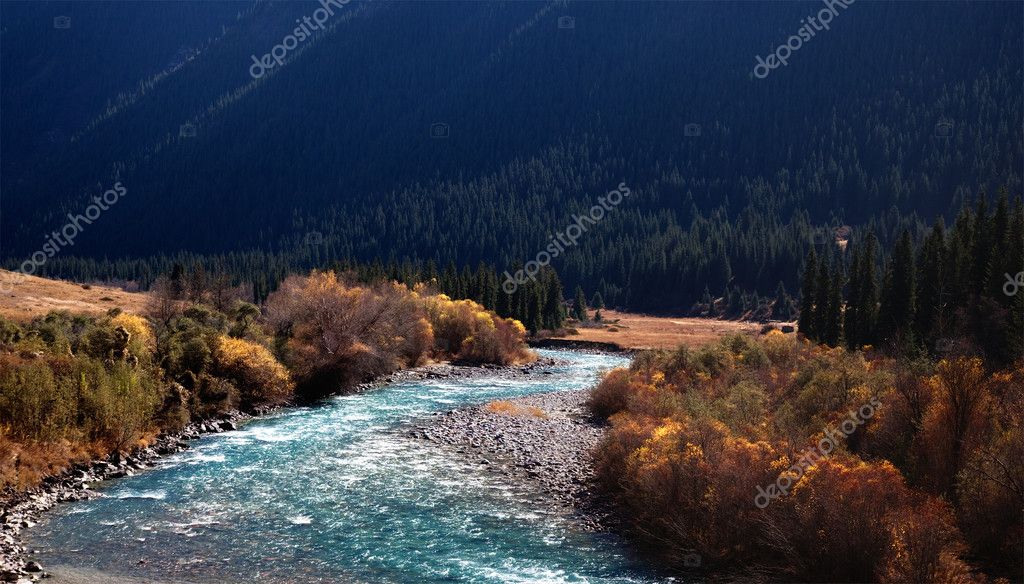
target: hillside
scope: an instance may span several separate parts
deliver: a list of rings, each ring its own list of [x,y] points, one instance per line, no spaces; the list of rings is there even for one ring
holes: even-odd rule
[[[66,281],[32,276],[28,276],[21,282],[0,293],[0,316],[19,322],[25,322],[52,311],[63,310],[78,314],[99,315],[107,313],[110,309],[117,308],[130,313],[140,313],[144,310],[148,297],[146,293],[128,292],[119,288],[97,284],[82,284]],[[5,270],[0,270],[0,281],[9,282],[13,274]]]
[[[755,60],[787,37],[820,3],[532,3],[353,2],[337,6],[325,28],[256,80],[250,74],[252,59],[272,50],[317,3],[289,2],[202,3],[171,12],[163,3],[100,7],[8,2],[4,8],[0,102],[6,111],[32,111],[0,129],[5,217],[20,218],[2,230],[2,258],[10,268],[35,250],[36,235],[57,229],[91,197],[120,180],[128,193],[46,266],[49,274],[80,278],[118,276],[147,282],[174,262],[220,264],[242,279],[268,278],[270,290],[285,273],[343,260],[414,260],[473,267],[482,261],[502,269],[533,259],[580,214],[622,183],[632,195],[552,262],[567,286],[601,292],[609,305],[645,312],[685,311],[708,290],[719,297],[730,287],[770,296],[780,282],[794,292],[802,260],[823,228],[849,224],[855,237],[870,227],[888,247],[906,226],[919,235],[937,214],[950,219],[963,202],[983,191],[1020,193],[1024,149],[1021,3],[858,3],[837,16],[833,27],[765,80],[753,76]],[[72,18],[72,28],[35,33],[58,9]]]

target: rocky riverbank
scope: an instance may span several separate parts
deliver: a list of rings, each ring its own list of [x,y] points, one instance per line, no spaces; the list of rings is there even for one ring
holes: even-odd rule
[[[593,450],[603,437],[605,429],[588,412],[585,405],[590,389],[534,395],[500,402],[454,410],[433,417],[408,430],[408,435],[454,449],[457,453],[486,465],[514,480],[536,481],[551,497],[575,508],[584,522],[595,528],[606,525],[607,515],[595,502],[591,492],[593,487]]]
[[[250,416],[234,411],[218,418],[190,424],[181,431],[160,436],[148,447],[135,449],[127,454],[116,452],[105,458],[75,464],[61,474],[48,477],[36,487],[21,491],[8,489],[0,493],[0,582],[36,581],[48,576],[39,564],[26,558],[30,552],[20,542],[19,536],[22,531],[35,525],[42,513],[61,502],[85,500],[100,495],[91,487],[100,481],[131,476],[155,465],[159,458],[187,449],[188,443],[204,434],[222,432],[236,429],[238,423]]]
[[[30,553],[20,541],[20,532],[37,524],[41,514],[60,502],[75,501],[101,496],[92,487],[100,481],[131,476],[155,465],[160,458],[187,449],[189,441],[199,438],[203,434],[234,430],[239,423],[254,416],[233,412],[219,418],[191,424],[180,432],[160,436],[150,447],[136,449],[128,454],[114,453],[106,458],[75,464],[61,474],[46,478],[36,487],[22,491],[8,490],[0,492],[0,582],[36,581],[47,576],[42,566],[27,557]],[[463,379],[481,376],[511,378],[537,375],[557,364],[556,360],[543,358],[529,364],[506,367],[490,365],[479,366],[439,363],[396,372],[357,387],[354,391],[364,391],[392,383],[434,379]],[[266,414],[268,410],[257,411],[254,415]]]
[[[436,379],[452,380],[485,377],[495,377],[505,379],[512,379],[539,374],[543,374],[552,367],[561,364],[556,359],[548,358],[540,358],[527,364],[506,366],[489,364],[477,365],[471,365],[445,362],[426,365],[414,368],[398,371],[381,377],[371,382],[359,385],[355,390],[363,391],[395,383]]]

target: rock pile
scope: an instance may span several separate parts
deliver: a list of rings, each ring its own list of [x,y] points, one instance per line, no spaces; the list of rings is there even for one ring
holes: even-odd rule
[[[423,422],[406,431],[410,436],[448,446],[461,455],[477,461],[515,480],[529,480],[538,482],[552,497],[576,508],[587,522],[598,528],[605,515],[592,498],[593,468],[592,452],[604,435],[604,428],[587,412],[585,404],[590,390],[578,390],[534,395],[507,401],[521,408],[513,414],[493,410],[484,405],[448,411]]]

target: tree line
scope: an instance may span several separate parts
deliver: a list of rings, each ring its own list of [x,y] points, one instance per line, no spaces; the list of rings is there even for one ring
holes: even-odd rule
[[[994,364],[1007,364],[1024,355],[1024,290],[1019,290],[1024,263],[1024,206],[1019,196],[1012,201],[1004,188],[993,206],[983,193],[972,206],[965,203],[950,229],[940,217],[919,241],[905,229],[887,254],[872,231],[866,230],[844,248],[830,242],[819,252],[811,248],[804,263],[800,300],[799,330],[808,338],[833,346],[859,348],[869,345],[905,352],[925,350],[933,354],[983,354]]]

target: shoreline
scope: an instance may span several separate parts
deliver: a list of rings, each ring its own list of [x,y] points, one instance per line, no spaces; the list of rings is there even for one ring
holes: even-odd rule
[[[595,495],[593,450],[604,438],[607,426],[587,412],[586,404],[591,388],[550,392],[502,400],[523,409],[518,413],[494,412],[486,404],[463,407],[410,423],[405,435],[453,450],[457,456],[473,460],[510,480],[531,482],[554,499],[572,509],[586,529],[605,531],[613,529],[614,525],[610,512]]]
[[[106,457],[73,464],[61,473],[44,478],[39,485],[20,491],[7,488],[0,495],[0,582],[36,581],[49,576],[38,562],[27,559],[31,552],[23,544],[20,537],[23,531],[36,525],[41,515],[61,503],[88,500],[102,495],[91,487],[105,480],[129,477],[154,467],[160,459],[188,449],[189,442],[205,435],[237,429],[238,424],[260,417],[278,409],[277,407],[263,407],[250,414],[233,411],[214,418],[188,424],[181,431],[160,435],[150,446],[133,448],[127,455],[117,450]]]
[[[206,435],[233,430],[240,424],[257,419],[289,405],[257,407],[253,413],[229,412],[217,417],[190,423],[180,431],[161,435],[150,446],[133,448],[127,455],[116,451],[105,457],[73,464],[60,473],[46,477],[36,486],[22,490],[6,489],[0,492],[0,582],[34,582],[49,576],[38,562],[29,559],[30,551],[21,540],[21,533],[37,524],[41,515],[61,503],[78,501],[103,496],[92,487],[102,481],[133,476],[152,468],[163,458],[188,449],[190,442]],[[346,392],[340,392],[336,395],[359,393],[395,383],[436,379],[463,379],[498,375],[504,378],[524,377],[558,364],[558,360],[542,357],[531,363],[519,365],[470,365],[439,362],[397,371],[358,385]]]

